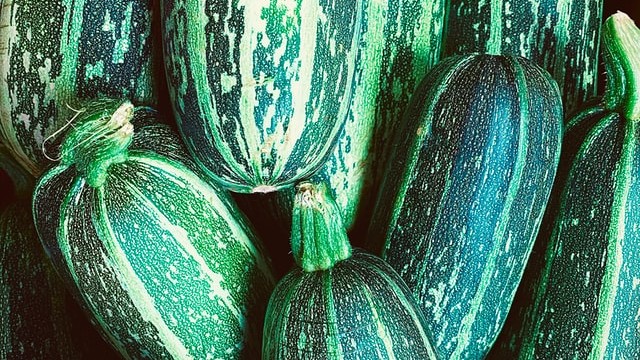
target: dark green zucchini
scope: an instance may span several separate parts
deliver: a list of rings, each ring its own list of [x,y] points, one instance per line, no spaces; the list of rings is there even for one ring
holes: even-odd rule
[[[542,267],[536,262],[528,267],[522,284],[528,291],[521,296],[522,309],[517,315],[521,319],[505,329],[504,339],[511,358],[530,359],[553,358],[606,359],[640,359],[640,338],[637,318],[640,307],[640,296],[637,290],[640,266],[637,254],[640,249],[640,128],[640,31],[629,17],[622,13],[617,13],[606,20],[603,26],[603,49],[607,80],[606,94],[600,103],[585,109],[568,123],[564,142],[580,143],[568,156],[568,161],[560,171],[566,174],[554,192],[558,199],[558,206],[549,219],[549,231],[542,233],[538,240],[545,248]],[[496,351],[497,359],[506,353]]]
[[[19,163],[33,175],[37,176],[52,163],[47,159],[58,157],[57,145],[62,136],[55,136],[69,127],[68,123],[75,113],[66,106],[77,108],[79,99],[89,99],[101,96],[126,97],[138,104],[154,104],[161,83],[154,80],[154,52],[152,48],[152,0],[3,0],[0,20],[0,136]]]
[[[292,247],[294,258],[299,266],[292,270],[279,282],[270,299],[265,320],[262,360],[315,359],[406,359],[436,359],[428,334],[425,330],[425,320],[406,286],[394,270],[379,258],[358,249],[352,250],[341,220],[340,210],[323,184],[302,183],[298,188],[293,209],[292,236]]]
[[[414,94],[395,142],[393,154],[378,198],[369,230],[369,238],[385,260],[400,274],[414,294],[424,312],[437,349],[446,359],[481,359],[486,355],[496,338],[509,309],[537,233],[554,178],[559,157],[562,126],[562,106],[558,88],[547,72],[527,59],[518,56],[476,55],[449,57],[439,63],[425,78]]]
[[[77,339],[72,338],[71,323],[65,307],[65,298],[67,294],[63,285],[51,266],[39,242],[33,224],[28,203],[20,205],[13,203],[3,210],[0,216],[0,320],[0,359],[79,359],[83,356]]]
[[[157,124],[155,111],[145,108],[136,108],[128,101],[98,101],[87,105],[73,130],[68,133],[61,147],[62,158],[60,163],[43,174],[36,185],[33,203],[33,212],[38,233],[57,270],[117,350],[126,358],[177,359],[204,358],[259,358],[262,321],[268,298],[275,283],[269,264],[256,238],[227,193],[202,180],[187,157],[178,138],[165,125]]]
[[[211,3],[181,0],[162,0],[163,41],[169,89],[178,127],[192,155],[206,173],[229,189],[239,192],[270,192],[290,185],[314,172],[321,166],[334,148],[338,134],[343,127],[352,94],[361,19],[362,0],[277,1],[265,0],[228,0]]]
[[[499,0],[483,1],[451,0],[446,25],[446,35],[444,41],[445,56],[474,52],[522,56],[530,59],[549,72],[559,85],[566,115],[576,110],[587,100],[596,95],[599,59],[600,32],[604,0]]]

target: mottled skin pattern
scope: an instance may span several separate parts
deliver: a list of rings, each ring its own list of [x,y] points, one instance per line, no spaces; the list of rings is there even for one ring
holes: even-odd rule
[[[413,91],[426,72],[440,59],[442,30],[444,21],[445,0],[415,0],[409,1],[387,0],[365,1],[365,15],[363,20],[362,35],[358,56],[355,87],[346,122],[332,155],[317,175],[317,179],[325,179],[333,191],[333,195],[341,209],[344,223],[348,229],[356,227],[360,232],[368,221],[388,152],[391,134],[396,127]]]
[[[336,1],[320,0],[279,2],[263,0],[257,1],[238,0],[209,1],[162,0],[162,8],[164,49],[170,94],[178,126],[189,149],[205,172],[231,190],[241,192],[269,192],[291,184],[318,169],[332,150],[339,132],[343,126],[352,94],[363,1],[343,0]]]
[[[521,360],[552,356],[567,356],[587,359],[620,358],[631,359],[640,357],[640,340],[637,327],[637,313],[640,306],[640,297],[637,292],[639,262],[637,258],[640,223],[637,219],[640,202],[640,187],[639,180],[640,153],[637,143],[640,133],[637,124],[611,112],[598,113],[601,120],[592,127],[571,164],[566,182],[562,184],[562,198],[550,237],[546,242],[545,265],[536,282],[532,301],[526,309],[524,323],[521,331],[522,343],[518,353]],[[575,135],[568,131],[567,137]]]
[[[411,360],[437,359],[425,331],[425,320],[407,287],[394,270],[379,258],[355,248],[352,257],[339,262],[329,270],[308,272],[296,267],[280,281],[270,299],[265,322],[262,360],[285,360],[289,359],[312,360],[398,359]]]
[[[31,217],[29,204],[25,202],[12,204],[1,212],[0,217],[0,319],[0,359],[38,358],[81,359],[82,355],[79,339],[73,337],[70,320],[65,307],[65,288],[50,264],[39,242]]]
[[[406,123],[396,138],[395,147],[369,230],[369,236],[381,249],[383,258],[401,275],[416,297],[426,317],[438,351],[447,358],[479,359],[484,357],[495,340],[507,314],[533,244],[549,196],[559,157],[562,114],[560,95],[554,82],[544,70],[524,58],[487,55],[468,55],[444,59],[427,77],[415,93],[404,119]]]
[[[125,150],[115,150],[111,146],[119,144],[120,128],[97,142],[86,142],[87,133],[72,137],[78,141],[63,143],[63,162],[44,173],[35,188],[33,211],[38,233],[56,268],[112,344],[125,358],[176,359],[205,358],[255,358],[259,356],[261,331],[265,307],[275,281],[264,253],[245,221],[226,193],[204,182],[193,172],[177,137],[150,119],[147,109],[135,109],[133,122],[137,124],[138,116],[151,125],[136,128],[131,144]],[[106,174],[100,187],[90,186],[87,174],[93,173],[94,168],[102,169]],[[120,159],[104,169],[95,160],[103,159]]]
[[[74,114],[66,105],[79,109],[79,100],[103,96],[126,97],[138,104],[155,104],[157,85],[154,81],[151,37],[152,0],[3,0],[0,18],[0,140],[4,142],[20,163],[33,175],[40,175],[51,163],[50,158],[58,158],[57,144],[61,138],[59,133],[67,129],[68,123]],[[59,135],[48,139],[53,134]]]
[[[549,72],[558,83],[562,96],[566,116],[575,111],[587,100],[596,95],[600,36],[604,0],[485,0],[481,1],[451,0],[449,14],[446,26],[448,35],[444,40],[444,56],[474,52],[511,55],[519,55],[530,59]]]
[[[640,357],[640,339],[637,320],[640,303],[638,292],[640,262],[637,255],[640,237],[640,173],[640,151],[638,146],[640,111],[640,29],[624,14],[618,13],[608,18],[603,27],[603,45],[607,82],[605,96],[596,104],[588,107],[569,120],[564,138],[562,159],[552,197],[553,203],[545,218],[536,246],[539,258],[529,264],[524,276],[522,289],[517,295],[520,311],[510,314],[503,336],[494,353],[497,358],[535,359],[540,358],[617,359],[636,359]]]

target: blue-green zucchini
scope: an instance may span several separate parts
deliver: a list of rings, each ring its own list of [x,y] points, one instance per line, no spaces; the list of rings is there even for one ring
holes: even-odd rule
[[[382,256],[402,277],[412,291],[426,316],[436,349],[447,359],[482,359],[494,342],[507,314],[537,233],[554,178],[559,158],[562,127],[562,106],[558,87],[545,70],[523,57],[473,54],[450,57],[440,62],[424,79],[414,94],[394,143],[394,149],[369,227],[369,239]]]
[[[333,149],[338,135],[344,124],[352,93],[361,21],[362,0],[314,1],[226,0],[206,6],[204,2],[180,0],[161,0],[165,64],[170,94],[178,127],[193,157],[208,175],[231,190],[244,193],[273,191],[292,184],[318,169]]]
[[[339,359],[422,360],[437,359],[424,324],[425,320],[407,287],[394,270],[380,258],[358,249],[352,249],[341,219],[340,211],[325,185],[306,182],[298,186],[293,208],[291,247],[297,265],[279,282],[270,299],[265,320],[262,360],[306,359],[310,360]]]
[[[153,64],[154,59],[151,40],[153,0],[2,0],[0,17],[0,138],[7,146],[18,162],[34,176],[40,175],[58,155],[59,134],[69,127],[68,123],[75,113],[67,107],[77,108],[79,99],[89,99],[101,96],[128,97],[137,104],[155,104],[160,82],[155,80]]]
[[[583,103],[596,95],[598,83],[600,32],[604,0],[497,0],[485,1],[451,0],[446,23],[446,36],[444,40],[444,56],[474,52],[525,56],[548,71],[557,82],[561,92],[566,115],[580,108]]]
[[[190,162],[178,138],[167,127],[155,121],[156,113],[148,108],[135,107],[128,101],[101,100],[84,105],[77,124],[67,135],[61,147],[62,161],[42,175],[36,186],[33,202],[33,212],[37,231],[56,268],[112,344],[125,358],[176,359],[217,358],[234,359],[259,357],[262,322],[268,298],[275,284],[269,262],[253,232],[227,193],[205,181]]]
[[[640,297],[637,289],[640,267],[637,254],[640,248],[640,31],[629,17],[621,12],[606,19],[603,28],[603,52],[607,81],[606,91],[599,104],[584,109],[568,122],[564,142],[577,144],[560,171],[567,174],[554,192],[558,197],[558,206],[550,220],[550,231],[541,234],[538,240],[544,246],[542,266],[529,266],[521,284],[529,290],[521,299],[520,321],[505,329],[511,331],[504,335],[506,345],[500,349],[509,349],[509,358],[530,359],[553,358],[606,359],[640,359],[640,336],[637,317],[640,310]],[[496,351],[496,355],[508,354]]]

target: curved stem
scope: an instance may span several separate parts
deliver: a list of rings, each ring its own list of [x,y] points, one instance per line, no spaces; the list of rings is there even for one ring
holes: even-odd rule
[[[131,102],[124,100],[109,100],[101,99],[87,103],[80,111],[78,125],[68,132],[61,147],[61,162],[68,164],[75,164],[76,168],[82,173],[90,186],[97,187],[102,185],[106,177],[108,167],[112,164],[124,161],[127,157],[127,150],[133,138],[133,126],[130,122],[133,116],[134,108]]]
[[[604,23],[602,33],[604,62],[606,70],[607,82],[605,88],[604,101],[607,108],[611,110],[619,111],[629,120],[640,120],[640,30],[629,16],[621,12],[609,16]]]

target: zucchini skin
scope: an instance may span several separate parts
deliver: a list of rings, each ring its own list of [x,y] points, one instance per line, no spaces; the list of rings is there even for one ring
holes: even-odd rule
[[[260,348],[254,339],[261,339],[262,321],[268,297],[275,284],[268,261],[260,245],[227,193],[203,181],[190,163],[178,138],[165,125],[155,124],[155,112],[140,108],[134,112],[134,121],[149,124],[136,127],[132,141],[122,159],[108,166],[103,183],[99,187],[90,186],[84,164],[91,162],[81,154],[65,156],[59,165],[48,170],[37,182],[33,204],[33,213],[40,238],[67,285],[90,313],[114,347],[126,358],[204,358],[208,356],[229,359],[258,357]],[[88,151],[85,155],[112,154],[96,145],[73,152]]]
[[[515,296],[512,307],[507,317],[503,329],[486,359],[517,359],[522,349],[525,334],[528,330],[525,326],[525,321],[530,322],[532,314],[532,305],[538,290],[541,275],[546,265],[548,247],[556,218],[560,209],[563,188],[569,174],[569,170],[587,136],[608,111],[600,104],[600,100],[590,102],[586,108],[572,116],[570,121],[566,124],[562,142],[562,150],[557,172],[552,190],[536,241],[524,271],[522,279]]]
[[[637,291],[639,262],[636,255],[640,236],[638,167],[640,163],[640,153],[638,149],[640,110],[640,30],[629,16],[619,11],[607,18],[603,25],[603,54],[607,83],[604,94],[597,104],[588,107],[570,119],[564,142],[570,144],[554,194],[557,205],[554,211],[549,211],[548,223],[538,241],[544,253],[544,262],[533,262],[528,266],[521,296],[523,310],[513,315],[511,326],[504,331],[508,346],[501,346],[499,350],[506,349],[522,359],[552,357],[596,359],[634,359],[640,357],[640,338],[637,319],[640,300]]]
[[[40,243],[33,222],[28,201],[22,199],[12,202],[3,208],[0,218],[0,316],[0,359],[81,359],[101,357],[113,358],[118,355],[99,336],[77,304],[71,297],[53,268]]]
[[[340,134],[335,149],[322,168],[313,177],[313,181],[325,181],[332,190],[332,195],[342,210],[343,223],[348,230],[365,231],[375,199],[375,193],[381,181],[384,160],[388,152],[389,138],[408,103],[411,94],[427,71],[440,60],[446,3],[442,0],[374,0],[363,2],[363,19],[361,40],[359,44],[354,91],[344,128]]]
[[[307,272],[297,267],[280,280],[269,301],[265,324],[262,360],[291,359],[319,360],[324,359],[437,359],[425,331],[425,321],[410,292],[402,280],[392,268],[379,258],[358,249],[353,249],[353,255],[337,263],[329,270]]]
[[[66,129],[73,114],[67,106],[77,108],[79,99],[90,99],[102,96],[126,97],[139,104],[154,105],[156,101],[158,84],[154,72],[154,60],[151,37],[152,25],[153,0],[3,0],[0,22],[0,136],[19,163],[33,175],[38,176],[52,163],[48,158],[56,158],[58,154],[56,144],[60,138],[54,135]]]
[[[357,48],[360,31],[362,0],[316,1],[293,1],[289,2],[229,0],[206,6],[201,2],[178,0],[162,0],[164,50],[169,91],[178,127],[189,151],[205,173],[230,190],[238,192],[269,192],[288,186],[316,171],[329,155],[343,126],[352,94]]]
[[[562,127],[562,107],[558,87],[545,70],[522,57],[472,54],[447,58],[439,63],[425,78],[415,93],[404,119],[405,125],[396,137],[395,150],[376,204],[368,235],[380,248],[382,256],[401,276],[412,291],[426,316],[437,350],[446,358],[482,359],[486,355],[496,338],[509,309],[536,236],[551,189],[559,158]]]
[[[40,244],[31,219],[28,205],[21,207],[15,202],[3,210],[0,217],[0,308],[2,321],[0,323],[0,359],[36,358],[69,359],[81,359],[82,353],[71,333],[71,326],[65,310],[65,288],[50,265]]]
[[[522,56],[530,59],[549,72],[559,85],[566,114],[572,113],[582,107],[585,102],[596,95],[598,83],[600,34],[602,21],[604,0],[546,0],[542,1],[522,0],[495,0],[480,2],[461,0],[451,0],[444,48],[444,56],[474,52]]]
[[[555,357],[575,357],[588,359],[637,358],[640,354],[640,349],[636,318],[640,300],[636,290],[636,270],[640,265],[635,254],[640,236],[637,206],[639,202],[638,169],[640,165],[640,152],[637,145],[640,132],[637,123],[598,105],[588,109],[579,115],[583,119],[567,129],[565,140],[579,143],[563,170],[566,175],[553,194],[558,197],[558,208],[550,217],[549,228],[538,240],[544,247],[542,264],[529,264],[523,284],[529,289],[528,296],[521,296],[523,307],[519,329],[505,327],[505,340],[509,346],[509,351],[520,359]]]

